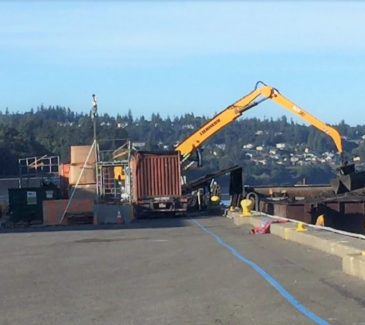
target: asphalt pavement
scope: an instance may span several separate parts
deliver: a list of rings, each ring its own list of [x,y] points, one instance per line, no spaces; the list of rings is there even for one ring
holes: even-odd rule
[[[120,229],[92,229],[64,231],[9,233],[0,234],[1,251],[0,268],[0,324],[127,324],[315,324],[303,309],[316,316],[320,322],[334,324],[365,324],[365,282],[344,274],[341,270],[341,259],[270,235],[249,235],[249,226],[238,227],[223,217],[204,217],[195,219],[183,218],[146,219]],[[259,270],[263,271],[288,293],[289,297],[269,283]]]

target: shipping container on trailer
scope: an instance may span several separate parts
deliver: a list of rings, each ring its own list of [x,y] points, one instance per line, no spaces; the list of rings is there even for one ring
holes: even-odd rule
[[[138,211],[142,214],[150,212],[179,213],[185,213],[187,209],[187,198],[182,195],[181,173],[180,156],[178,152],[159,152],[137,151],[132,156],[130,164],[132,172],[132,201],[136,206]]]

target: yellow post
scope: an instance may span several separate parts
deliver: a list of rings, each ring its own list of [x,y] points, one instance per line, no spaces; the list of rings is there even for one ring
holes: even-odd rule
[[[296,231],[299,232],[303,232],[307,231],[307,230],[304,224],[300,222],[299,221]]]
[[[252,216],[251,212],[253,204],[253,202],[249,199],[245,199],[240,202],[242,209],[242,215],[243,217],[247,217]]]
[[[219,202],[220,198],[218,195],[214,195],[212,196],[211,197],[211,201],[214,202]]]

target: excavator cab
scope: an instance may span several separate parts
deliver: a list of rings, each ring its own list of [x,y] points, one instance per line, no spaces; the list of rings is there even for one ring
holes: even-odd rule
[[[197,169],[198,169],[202,167],[203,165],[202,156],[203,148],[197,148],[195,152],[192,153],[192,154],[185,157],[183,157],[182,162],[184,162],[184,170],[190,169],[188,170]]]

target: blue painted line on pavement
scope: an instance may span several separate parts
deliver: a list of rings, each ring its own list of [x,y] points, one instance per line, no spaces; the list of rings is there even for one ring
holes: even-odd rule
[[[269,274],[256,264],[250,260],[241,255],[238,251],[231,246],[225,242],[217,235],[206,228],[196,220],[191,220],[204,231],[210,235],[215,238],[218,243],[227,249],[236,257],[241,261],[248,265],[258,273],[278,291],[283,297],[299,311],[317,324],[324,325],[330,324],[309,310],[297,301],[284,287]]]

